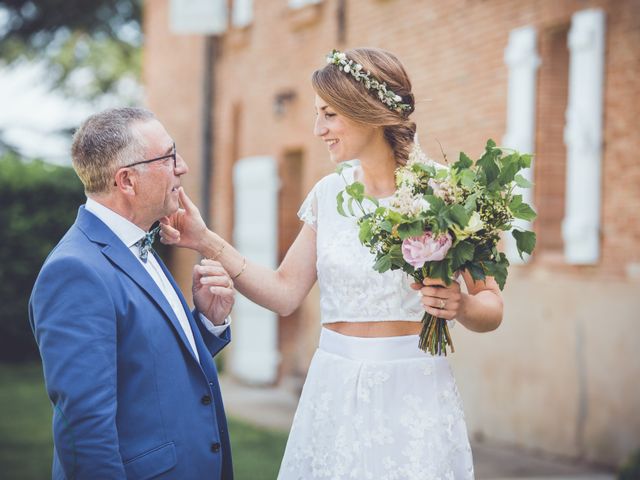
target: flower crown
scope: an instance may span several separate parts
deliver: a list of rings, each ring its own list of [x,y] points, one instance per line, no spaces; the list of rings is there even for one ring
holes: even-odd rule
[[[363,83],[367,90],[376,90],[379,100],[389,108],[399,113],[407,112],[411,113],[412,109],[411,105],[407,103],[402,103],[402,97],[396,94],[392,90],[388,89],[385,82],[381,82],[377,79],[368,71],[364,72],[362,66],[347,57],[345,53],[339,51],[334,48],[331,53],[326,56],[327,63],[335,65],[343,72],[349,74],[357,81]]]

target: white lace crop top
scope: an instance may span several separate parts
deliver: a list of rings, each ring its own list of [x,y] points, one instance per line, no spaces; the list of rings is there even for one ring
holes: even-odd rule
[[[316,230],[317,265],[317,274],[320,291],[321,323],[407,320],[419,322],[424,312],[420,293],[410,288],[413,279],[400,270],[388,271],[382,274],[372,269],[376,258],[359,241],[357,219],[353,217],[343,217],[338,213],[336,195],[347,186],[340,175],[333,173],[320,180],[313,188],[302,205],[298,213],[299,218]],[[352,182],[355,168],[348,168],[342,172],[348,183]],[[390,197],[378,200],[383,205],[390,201]]]

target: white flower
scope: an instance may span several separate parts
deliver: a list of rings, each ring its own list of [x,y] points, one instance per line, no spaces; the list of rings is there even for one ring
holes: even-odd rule
[[[433,190],[433,194],[438,197],[445,199],[447,195],[448,191],[447,186],[442,183],[438,182],[432,178],[428,180],[428,186],[432,188]]]
[[[409,168],[403,167],[396,170],[396,182],[398,186],[404,184],[408,185],[413,186],[418,182],[418,175]]]
[[[398,102],[402,100],[402,97],[398,95],[395,95],[394,99],[397,103]]]
[[[346,54],[341,52],[339,53],[337,53],[337,55],[340,60],[342,60],[346,59]]]
[[[350,65],[345,65],[343,70],[345,71],[343,72],[349,73],[351,69],[350,70]]]
[[[426,155],[422,150],[417,140],[414,140],[414,143],[408,159],[407,166],[410,166],[416,163],[431,163]]]
[[[390,205],[390,208],[395,211],[404,215],[411,216],[415,216],[428,210],[430,207],[429,203],[425,200],[422,194],[414,195],[412,187],[405,184],[398,188]]]
[[[465,230],[470,233],[476,233],[484,227],[484,224],[478,211],[473,212]]]
[[[358,72],[363,69],[362,65],[358,64],[355,65],[355,70]]]
[[[429,210],[430,206],[429,202],[423,197],[419,197],[421,198],[416,198],[414,201],[414,211],[418,212],[419,213],[423,213]]]
[[[455,225],[452,226],[452,229],[458,240],[462,240],[472,235],[480,230],[484,227],[484,223],[481,219],[480,215],[476,210],[471,216],[465,228],[461,229]]]

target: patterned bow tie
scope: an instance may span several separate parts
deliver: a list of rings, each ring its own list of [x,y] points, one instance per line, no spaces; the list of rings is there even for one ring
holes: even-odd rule
[[[145,234],[146,235],[134,244],[139,247],[139,256],[141,260],[145,263],[147,262],[148,254],[151,249],[156,236],[160,230],[160,224],[157,227]]]

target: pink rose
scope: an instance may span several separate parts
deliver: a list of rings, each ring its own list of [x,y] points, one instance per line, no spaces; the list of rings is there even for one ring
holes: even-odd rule
[[[448,233],[442,234],[435,238],[431,232],[427,232],[419,237],[411,237],[404,240],[402,244],[402,253],[405,260],[415,268],[421,268],[426,262],[443,260],[452,244],[452,238]]]

